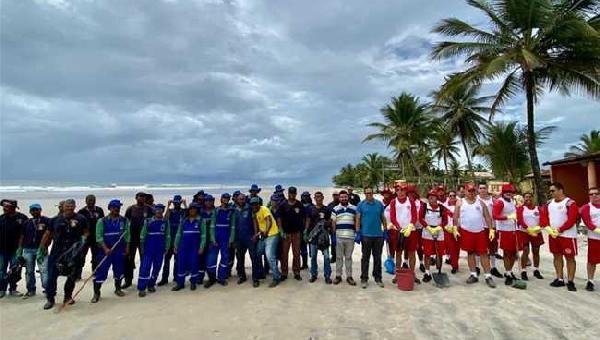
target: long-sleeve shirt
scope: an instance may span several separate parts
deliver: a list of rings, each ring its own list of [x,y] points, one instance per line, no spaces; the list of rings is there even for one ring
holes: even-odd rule
[[[585,204],[581,209],[580,213],[582,220],[590,231],[600,227],[599,225],[595,225],[592,219],[590,212],[590,204]],[[600,205],[593,204],[595,208],[600,209]]]
[[[448,223],[449,212],[447,208],[440,204],[434,207],[432,205],[431,208],[436,209],[440,209],[439,213],[441,216],[441,224],[438,226],[444,227],[449,224]],[[429,225],[426,220],[426,215],[430,206],[429,204],[425,204],[425,205],[420,211],[419,221],[421,225],[425,228]]]

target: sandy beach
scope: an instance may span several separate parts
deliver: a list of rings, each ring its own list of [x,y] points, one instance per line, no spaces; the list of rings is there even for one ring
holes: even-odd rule
[[[391,284],[392,275],[384,274],[385,288],[381,289],[371,281],[367,289],[349,286],[344,282],[338,286],[326,285],[321,274],[318,281],[309,284],[307,271],[302,271],[303,281],[288,280],[276,288],[270,289],[264,284],[255,289],[248,282],[238,287],[235,273],[228,287],[170,292],[170,287],[160,287],[157,292],[141,299],[133,288],[128,288],[126,297],[120,298],[112,293],[112,284],[104,285],[100,304],[89,304],[92,294],[90,283],[77,298],[77,303],[61,312],[41,310],[45,299],[40,295],[26,300],[8,297],[0,300],[0,339],[38,339],[42,336],[47,339],[162,339],[166,338],[233,339],[466,339],[593,339],[600,333],[600,325],[596,320],[600,304],[600,293],[584,291],[586,242],[580,235],[576,283],[579,291],[572,293],[563,288],[551,288],[549,284],[553,276],[552,261],[546,247],[542,251],[542,272],[544,280],[530,279],[527,291],[504,286],[499,280],[497,289],[489,289],[483,282],[470,286],[466,285],[467,272],[466,261],[462,253],[459,274],[450,275],[451,287],[443,290],[428,284],[420,284],[413,292],[403,292]],[[354,251],[354,279],[360,276],[360,245]],[[97,192],[101,206],[110,198],[119,196],[114,192],[105,195]],[[170,196],[173,190],[162,193],[151,191],[159,202]],[[27,194],[12,195],[22,200],[21,208],[29,204]],[[62,193],[61,197],[73,197],[79,201],[84,194]],[[54,203],[55,197],[41,199],[44,205]],[[126,203],[133,203],[132,192],[124,192],[127,196]],[[61,277],[57,299],[62,301],[62,281]],[[90,273],[88,257],[84,277]],[[18,289],[24,290],[22,280]]]

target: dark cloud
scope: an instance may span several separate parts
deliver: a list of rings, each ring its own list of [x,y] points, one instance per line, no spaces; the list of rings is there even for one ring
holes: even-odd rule
[[[307,184],[326,184],[342,164],[358,161],[365,152],[385,152],[382,144],[360,144],[368,130],[365,123],[378,119],[378,110],[389,98],[404,90],[426,97],[440,83],[445,74],[461,66],[454,61],[434,62],[427,57],[435,36],[429,33],[432,24],[451,14],[480,21],[480,17],[461,2],[433,1],[216,1],[96,1],[40,0],[36,1],[3,1],[0,34],[1,180],[45,180],[111,182],[212,182],[229,183],[286,181]],[[552,94],[540,108],[540,120],[552,120],[555,115],[567,116],[562,108],[589,110],[594,106],[583,99],[564,100]],[[575,118],[561,121],[561,137],[548,143],[548,150],[577,138],[586,124]],[[509,113],[521,119],[522,99],[515,100]]]

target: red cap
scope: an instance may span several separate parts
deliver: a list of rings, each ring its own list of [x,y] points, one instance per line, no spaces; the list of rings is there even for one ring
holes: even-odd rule
[[[508,183],[509,184],[503,184],[501,188],[501,192],[502,194],[507,193],[515,193],[516,191],[512,184]]]
[[[476,190],[476,188],[474,184],[472,183],[466,183],[464,184],[464,188],[466,191],[475,190]]]
[[[445,186],[441,185],[439,185],[438,187],[437,185],[437,190],[438,192],[441,191],[445,193],[446,189]]]
[[[429,196],[433,196],[438,197],[438,193],[439,194],[437,190],[435,189],[431,189],[428,193],[427,197],[429,198]]]
[[[408,191],[408,187],[409,187],[407,183],[406,182],[402,182],[400,183],[396,183],[396,188],[398,188],[402,190]]]

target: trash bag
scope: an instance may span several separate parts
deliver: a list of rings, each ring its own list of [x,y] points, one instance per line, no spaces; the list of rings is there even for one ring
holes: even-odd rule
[[[329,234],[325,227],[325,221],[323,220],[317,223],[310,231],[307,236],[307,242],[313,245],[316,245],[318,250],[323,250],[328,249],[330,245],[330,241]]]
[[[389,254],[387,258],[384,262],[384,265],[385,269],[388,274],[395,274],[395,263],[393,257],[390,255]]]
[[[59,276],[75,276],[77,273],[77,268],[82,265],[82,257],[84,242],[80,240],[80,242],[75,243],[68,249],[64,253],[60,255],[56,262],[56,266]]]
[[[25,260],[22,256],[18,256],[15,262],[10,266],[7,275],[8,273],[8,279],[7,279],[9,284],[14,285],[19,281],[21,280],[21,275],[22,269],[25,265]]]

